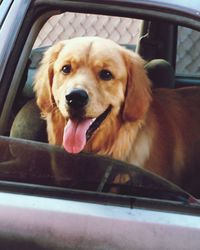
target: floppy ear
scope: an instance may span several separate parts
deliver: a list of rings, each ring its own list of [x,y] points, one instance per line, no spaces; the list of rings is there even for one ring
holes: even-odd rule
[[[127,80],[126,91],[125,102],[123,110],[123,119],[126,121],[134,121],[143,118],[149,107],[152,98],[151,95],[151,83],[148,77],[144,68],[144,61],[140,56],[135,53],[125,50],[124,52],[124,56],[127,69],[127,73],[128,75]]]
[[[52,89],[53,75],[54,74],[53,69],[54,62],[55,62],[59,54],[59,53],[64,45],[63,42],[59,42],[61,43],[56,44],[46,51],[42,60],[34,81],[34,90],[36,94],[37,105],[38,105],[41,110],[44,114],[47,113],[51,112],[52,108],[54,107],[55,103],[52,93]]]

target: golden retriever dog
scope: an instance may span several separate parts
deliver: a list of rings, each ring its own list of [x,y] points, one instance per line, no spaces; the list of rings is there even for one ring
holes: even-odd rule
[[[134,164],[158,174],[182,186],[187,179],[189,185],[195,185],[191,179],[197,174],[200,152],[200,88],[194,87],[178,89],[151,89],[151,85],[144,68],[144,62],[139,55],[124,48],[110,40],[97,37],[83,37],[62,41],[48,49],[44,56],[37,74],[34,87],[38,105],[41,110],[42,117],[46,119],[47,125],[48,139],[50,144],[62,145],[70,153],[78,153],[82,151],[91,152],[108,156]]]

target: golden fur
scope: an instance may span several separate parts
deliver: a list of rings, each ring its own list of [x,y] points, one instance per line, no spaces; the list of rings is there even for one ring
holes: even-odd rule
[[[110,104],[112,108],[110,113],[88,141],[84,150],[126,161],[152,171],[188,189],[194,184],[191,179],[196,175],[197,167],[200,162],[198,158],[200,151],[200,114],[199,110],[200,104],[200,89],[195,87],[179,89],[159,89],[151,90],[151,84],[144,69],[144,61],[137,54],[125,49],[109,40],[95,37],[77,38],[60,42],[52,47],[46,52],[37,75],[35,83],[35,90],[38,104],[47,123],[47,128],[49,143],[62,145],[64,127],[69,116],[66,106],[65,96],[67,92],[75,88],[81,88],[87,90],[90,100],[86,107],[85,117],[98,117]],[[98,78],[98,71],[104,68],[109,69],[113,74],[115,78],[105,82]],[[62,74],[61,68],[68,63],[72,64],[73,72],[67,75]]]

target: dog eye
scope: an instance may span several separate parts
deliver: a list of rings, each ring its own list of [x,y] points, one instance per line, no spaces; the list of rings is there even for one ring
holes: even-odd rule
[[[112,79],[113,79],[113,77],[112,73],[108,70],[102,69],[104,70],[102,70],[99,72],[99,76],[101,80],[108,81]]]
[[[62,72],[65,74],[69,74],[71,72],[72,68],[70,64],[68,65],[64,65],[62,68]]]

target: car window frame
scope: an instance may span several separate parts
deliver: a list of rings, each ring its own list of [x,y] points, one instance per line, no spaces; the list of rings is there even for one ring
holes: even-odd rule
[[[199,245],[199,227],[200,219],[198,215],[194,215],[161,211],[145,207],[137,208],[116,207],[111,205],[103,205],[99,204],[66,200],[34,196],[30,196],[23,194],[0,193],[0,203],[1,211],[0,220],[2,227],[0,234],[1,238],[1,246],[5,246],[10,249],[49,249],[97,249],[128,249],[145,249],[151,249],[158,250],[164,247],[170,249],[197,249]]]

